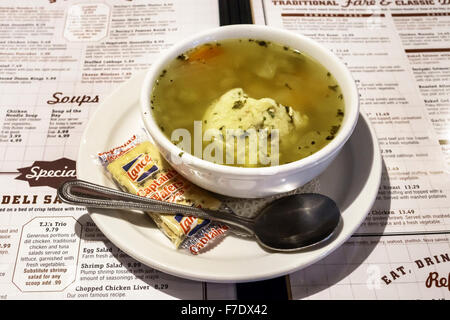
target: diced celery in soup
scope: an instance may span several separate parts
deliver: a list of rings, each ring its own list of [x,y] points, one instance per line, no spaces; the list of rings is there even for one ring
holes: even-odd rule
[[[173,131],[180,128],[186,128],[191,134],[192,142],[194,146],[194,121],[201,121],[203,133],[210,129],[217,129],[225,138],[227,129],[241,129],[244,133],[252,129],[261,132],[271,133],[273,129],[278,129],[279,153],[279,164],[284,164],[304,158],[321,149],[333,139],[340,127],[345,111],[342,92],[333,75],[319,63],[305,54],[276,43],[251,39],[233,39],[201,45],[180,55],[166,66],[155,83],[151,98],[151,106],[156,121],[169,140]],[[249,153],[253,151],[246,145],[245,151],[246,159],[244,163],[235,163],[230,165],[250,167],[269,165],[260,161],[260,153],[257,149],[258,164],[248,162]],[[218,141],[203,141],[204,150]],[[212,160],[226,165],[226,153],[224,144],[223,160]],[[267,153],[271,152],[270,139]]]

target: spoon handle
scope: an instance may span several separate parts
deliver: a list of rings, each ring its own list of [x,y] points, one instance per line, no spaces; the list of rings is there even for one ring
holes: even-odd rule
[[[74,205],[79,205],[91,208],[114,209],[136,209],[167,214],[181,214],[193,216],[204,219],[208,219],[228,224],[244,230],[254,236],[253,227],[253,220],[238,216],[230,210],[211,210],[162,201],[157,200],[135,195],[81,180],[69,180],[60,185],[58,192],[58,196],[63,202]]]

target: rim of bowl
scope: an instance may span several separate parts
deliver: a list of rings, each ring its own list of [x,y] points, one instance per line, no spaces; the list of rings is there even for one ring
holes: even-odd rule
[[[218,27],[198,33],[177,43],[160,55],[147,72],[142,87],[140,100],[141,112],[144,123],[152,138],[172,155],[177,156],[180,152],[184,152],[182,163],[218,173],[243,176],[268,175],[283,173],[288,173],[302,169],[306,169],[325,161],[344,145],[352,133],[357,123],[359,112],[359,97],[356,85],[352,75],[343,62],[328,49],[311,38],[282,29],[265,26],[240,24]],[[250,168],[229,166],[215,163],[204,160],[184,151],[170,141],[160,129],[152,115],[150,99],[154,83],[164,67],[179,55],[201,44],[228,39],[251,38],[257,37],[257,40],[270,41],[282,45],[286,45],[301,52],[306,50],[275,40],[278,36],[290,38],[289,41],[301,43],[305,46],[319,51],[328,58],[338,71],[332,73],[341,87],[342,80],[346,81],[349,86],[349,91],[343,92],[345,104],[345,114],[340,128],[333,140],[313,154],[297,161],[274,166]],[[307,54],[323,65],[322,61],[312,54]],[[339,82],[338,77],[343,79]]]

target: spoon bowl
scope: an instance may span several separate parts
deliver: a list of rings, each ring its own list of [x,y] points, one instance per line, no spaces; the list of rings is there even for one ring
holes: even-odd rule
[[[340,218],[340,212],[334,201],[324,195],[311,193],[305,194],[296,194],[281,198],[272,202],[264,208],[256,218],[254,222],[254,233],[259,243],[265,247],[273,250],[292,251],[307,247],[323,241],[329,238],[338,225]]]
[[[71,180],[63,183],[58,190],[58,196],[63,202],[74,205],[79,205],[91,208],[130,209],[137,209],[167,214],[183,214],[225,223],[243,232],[248,236],[254,237],[262,247],[275,251],[294,251],[310,246],[328,239],[336,228],[340,219],[340,212],[334,201],[323,195],[310,193],[290,195],[274,201],[263,208],[256,218],[252,219],[238,216],[228,208],[221,210],[210,210],[161,201],[131,194],[80,180]]]

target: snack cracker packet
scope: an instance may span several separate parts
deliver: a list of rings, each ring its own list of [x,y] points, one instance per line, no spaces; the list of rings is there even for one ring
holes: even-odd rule
[[[110,176],[124,191],[141,196],[164,201],[216,210],[223,204],[212,196],[206,191],[189,182],[176,171],[170,165],[160,154],[158,149],[149,141],[139,136],[135,135],[124,144],[98,154],[100,161]],[[180,247],[188,250],[193,254],[198,254],[215,243],[227,233],[228,226],[210,221],[190,216],[165,214],[146,212],[163,232],[172,242],[176,248]]]

